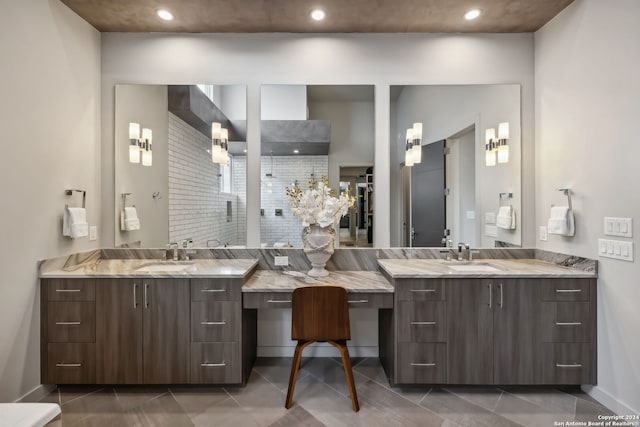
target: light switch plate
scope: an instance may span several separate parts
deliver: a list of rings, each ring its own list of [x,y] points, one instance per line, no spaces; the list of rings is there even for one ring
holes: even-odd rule
[[[605,239],[598,239],[598,256],[605,257],[633,262],[633,242]]]
[[[89,229],[89,239],[90,241],[94,241],[97,240],[97,226],[90,226]]]
[[[485,227],[485,235],[489,237],[497,237],[497,226],[493,225],[485,224],[484,229]]]
[[[274,262],[276,266],[288,266],[288,256],[274,256]]]
[[[542,241],[547,241],[548,239],[548,233],[547,226],[539,226],[539,240]]]
[[[604,217],[604,234],[607,235],[623,237],[633,237],[632,234],[633,225],[632,224],[632,218]]]
[[[486,212],[485,215],[485,224],[496,224],[496,214],[493,212]]]
[[[475,211],[471,210],[467,211],[466,212],[466,219],[470,220],[474,220],[475,218]]]

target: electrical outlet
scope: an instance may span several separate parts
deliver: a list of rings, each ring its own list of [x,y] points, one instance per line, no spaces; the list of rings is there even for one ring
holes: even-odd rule
[[[90,226],[89,229],[89,239],[90,241],[94,241],[97,240],[97,226]]]
[[[274,262],[276,266],[288,266],[288,256],[274,256]]]
[[[539,226],[539,240],[542,241],[547,241],[548,239],[548,233],[547,226]]]
[[[598,252],[599,256],[604,257],[618,259],[633,262],[633,242],[613,240],[603,239],[598,239]]]

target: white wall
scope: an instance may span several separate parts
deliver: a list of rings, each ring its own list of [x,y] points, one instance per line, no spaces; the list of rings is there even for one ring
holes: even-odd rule
[[[261,120],[307,120],[307,90],[305,85],[264,85],[261,90]]]
[[[375,203],[376,219],[374,243],[381,248],[390,244],[390,204],[389,85],[404,84],[448,84],[513,83],[522,85],[523,191],[522,211],[533,211],[533,36],[529,34],[453,34],[443,35],[299,34],[130,34],[106,33],[102,36],[103,202],[107,208],[113,204],[113,86],[118,83],[137,83],[184,84],[189,83],[248,84],[248,138],[247,225],[249,246],[260,246],[259,224],[260,184],[259,153],[260,88],[264,84],[375,84]],[[523,245],[533,244],[533,229],[524,223]],[[107,246],[113,242],[113,230],[105,229],[102,235]],[[113,224],[112,218],[105,218],[104,225]],[[111,215],[114,209],[105,209],[106,215]]]
[[[0,193],[3,199],[0,215],[0,269],[2,273],[0,290],[0,402],[13,401],[40,385],[40,310],[36,260],[97,248],[101,242],[82,238],[75,240],[62,237],[62,212],[65,204],[76,205],[80,203],[80,196],[65,197],[65,188],[79,188],[87,191],[87,212],[90,225],[100,224],[101,199],[99,130],[100,126],[100,34],[57,0],[3,1],[0,16],[0,75],[0,126],[2,130],[3,152],[0,158]]]
[[[535,34],[536,184],[536,225],[545,225],[551,204],[562,204],[564,196],[555,189],[566,186],[572,189],[576,220],[576,235],[572,238],[550,236],[547,242],[537,241],[537,247],[597,259],[597,239],[603,237],[603,216],[634,217],[634,234],[633,241],[637,251],[640,231],[640,197],[636,185],[640,180],[640,145],[638,141],[637,123],[640,116],[640,27],[638,23],[640,4],[637,0],[618,0],[607,2],[596,0],[577,0]],[[620,414],[640,413],[640,341],[638,337],[640,289],[639,283],[640,271],[638,260],[633,263],[600,258],[598,288],[598,385],[590,392],[599,400]]]

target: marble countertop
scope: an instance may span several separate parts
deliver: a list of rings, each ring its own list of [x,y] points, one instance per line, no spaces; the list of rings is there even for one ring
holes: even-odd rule
[[[298,287],[306,285],[319,284],[334,284],[343,286],[350,292],[370,292],[393,293],[394,289],[380,272],[372,271],[331,271],[329,276],[318,278],[310,277],[306,273],[298,271],[288,271],[284,272],[269,270],[257,270],[242,287],[242,292],[289,292]]]
[[[520,278],[534,277],[545,278],[597,278],[597,273],[573,268],[535,259],[480,259],[472,261],[450,261],[430,259],[381,259],[377,261],[381,268],[393,278],[444,278],[448,277],[467,278],[485,278],[489,277]]]
[[[158,259],[99,259],[93,262],[79,264],[74,266],[41,271],[40,278],[130,278],[135,277],[166,278],[197,277],[216,278],[245,278],[258,264],[258,259],[202,259],[182,261],[170,261]]]

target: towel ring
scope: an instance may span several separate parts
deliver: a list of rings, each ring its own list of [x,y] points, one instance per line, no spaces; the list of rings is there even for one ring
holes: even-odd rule
[[[82,208],[85,208],[86,206],[86,190],[72,189],[67,189],[66,188],[65,193],[68,196],[70,196],[74,193],[72,192],[81,192],[82,194]],[[65,207],[68,208],[68,204],[66,204]]]
[[[122,201],[123,205],[123,209],[125,207],[127,207],[126,202],[127,196],[133,195],[131,194],[133,193],[121,193]],[[133,205],[131,206],[135,207],[135,205]]]
[[[571,210],[572,210],[571,193],[571,189],[569,188],[561,188],[556,190],[564,193],[563,194],[567,197],[568,209]]]

